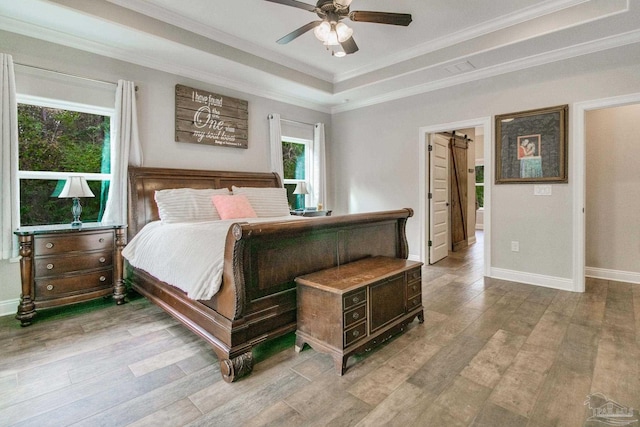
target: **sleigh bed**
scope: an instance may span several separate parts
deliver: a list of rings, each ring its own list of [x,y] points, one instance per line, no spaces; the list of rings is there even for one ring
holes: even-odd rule
[[[307,218],[299,218],[295,221],[278,220],[256,223],[241,221],[233,222],[226,231],[222,269],[222,281],[218,291],[208,300],[191,300],[183,290],[162,281],[142,269],[127,265],[127,282],[138,292],[159,306],[211,345],[220,362],[221,373],[226,382],[231,382],[251,372],[253,367],[252,348],[256,345],[296,329],[296,292],[294,279],[299,276],[371,256],[384,256],[407,258],[408,250],[405,232],[406,220],[414,214],[410,208],[392,211]],[[159,222],[159,214],[154,195],[157,190],[181,188],[201,189],[243,187],[283,187],[278,174],[268,173],[229,172],[176,169],[129,167],[129,208],[128,237],[129,243],[147,224]],[[191,255],[187,262],[197,264],[199,256]]]

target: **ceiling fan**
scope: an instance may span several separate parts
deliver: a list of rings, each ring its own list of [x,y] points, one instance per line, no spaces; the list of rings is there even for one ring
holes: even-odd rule
[[[295,0],[265,0],[272,2],[305,10],[316,13],[321,20],[313,21],[297,29],[277,40],[277,44],[286,44],[314,28],[315,35],[333,55],[338,57],[354,53],[359,49],[352,36],[353,30],[341,21],[346,18],[356,22],[369,22],[374,23],[407,26],[412,22],[411,14],[370,11],[350,11],[351,0],[318,0],[315,6]]]

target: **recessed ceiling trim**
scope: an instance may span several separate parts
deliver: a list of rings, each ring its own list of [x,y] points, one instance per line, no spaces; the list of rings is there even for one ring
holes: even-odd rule
[[[338,113],[361,108],[450,87],[512,72],[573,58],[640,42],[640,30],[635,30],[577,45],[571,46],[516,60],[502,63],[428,83],[386,93],[383,95],[371,97],[357,101],[353,101],[348,104],[336,105],[331,108],[331,114]]]
[[[358,69],[336,75],[333,81],[334,84],[360,76],[395,64],[404,61],[464,42],[518,24],[587,2],[592,0],[553,0],[540,5],[533,6],[472,27],[467,27],[450,35],[427,42],[412,48],[400,51],[394,55],[390,55],[381,60]]]
[[[295,70],[328,82],[333,82],[333,74],[308,65],[280,53],[274,50],[267,50],[263,47],[219,30],[213,28],[196,21],[177,14],[165,8],[139,0],[106,0],[109,2],[130,10],[140,13],[186,30],[222,43],[272,62],[278,63]]]
[[[267,90],[256,85],[251,85],[244,81],[233,80],[217,74],[185,66],[181,66],[174,62],[153,59],[138,52],[130,52],[92,41],[62,32],[11,18],[0,16],[0,26],[3,30],[42,40],[55,40],[57,44],[150,68],[178,76],[189,78],[233,90],[257,96],[306,108],[325,113],[330,113],[330,106],[309,101],[277,91]]]

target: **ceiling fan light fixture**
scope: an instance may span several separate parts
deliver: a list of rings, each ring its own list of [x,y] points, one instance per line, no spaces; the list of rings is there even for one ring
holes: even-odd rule
[[[349,8],[350,5],[352,0],[334,0],[333,3],[334,7],[338,10],[343,10]]]
[[[314,34],[318,40],[323,41],[321,42],[326,42],[332,29],[330,24],[326,20],[319,25],[314,28]]]
[[[353,29],[349,27],[345,24],[341,22],[335,25],[335,31],[337,34],[338,40],[340,43],[344,42],[350,38],[353,34]]]
[[[324,43],[325,46],[336,46],[340,44],[338,37],[338,35],[334,28],[333,27]]]

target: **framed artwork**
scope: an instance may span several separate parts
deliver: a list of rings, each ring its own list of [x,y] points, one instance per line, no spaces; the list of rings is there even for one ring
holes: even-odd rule
[[[552,107],[500,115],[495,116],[496,142],[496,184],[515,183],[568,183],[567,163],[568,123],[568,105]]]

